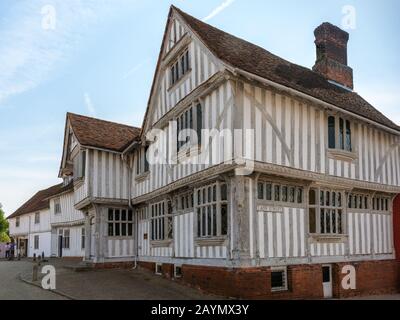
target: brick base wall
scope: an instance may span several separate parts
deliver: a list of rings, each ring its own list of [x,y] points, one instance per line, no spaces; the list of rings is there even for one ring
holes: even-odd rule
[[[271,268],[267,267],[234,269],[228,268],[185,265],[182,266],[182,277],[181,281],[185,284],[208,293],[229,297],[248,299],[323,299],[322,265],[318,264],[312,265],[295,265],[287,267],[288,290],[284,292],[271,292]],[[334,298],[339,298],[380,294],[388,294],[398,292],[400,277],[400,266],[394,259],[384,261],[372,261],[348,263],[338,263],[332,264],[332,285]],[[341,285],[344,275],[341,268],[346,265],[354,265],[356,272],[356,290],[344,290]],[[163,275],[168,278],[174,278],[174,267],[170,264],[163,264],[162,269]],[[154,272],[156,263],[144,262],[139,262],[140,266]]]
[[[97,269],[130,269],[134,267],[134,263],[132,262],[107,262],[105,263],[97,263],[93,264],[94,268]]]
[[[397,261],[400,262],[400,195],[398,195],[395,199],[393,203],[393,232],[394,242],[396,257]]]
[[[343,290],[341,283],[343,277],[341,274],[342,267],[346,265],[346,263],[342,263],[334,265],[333,273],[336,278],[334,289],[334,296],[339,298],[346,297],[361,296],[372,295],[389,294],[398,292],[400,285],[400,265],[397,261],[391,260],[387,260],[385,261],[372,261],[357,263],[351,263],[355,268],[357,276],[356,279],[356,290]]]
[[[82,257],[61,257],[61,259],[65,261],[78,262],[83,261],[84,258]]]
[[[322,270],[320,265],[306,265],[292,266],[288,267],[288,291],[282,292],[271,292],[271,269],[267,267],[263,268],[253,268],[233,269],[214,267],[191,266],[185,265],[182,267],[183,281],[192,286],[213,294],[237,298],[248,299],[300,299],[307,298],[311,299],[323,297],[322,286]],[[315,284],[320,282],[320,286]]]

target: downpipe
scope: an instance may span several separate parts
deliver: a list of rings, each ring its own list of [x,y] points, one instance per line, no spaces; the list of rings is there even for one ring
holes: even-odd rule
[[[128,182],[129,180],[128,187],[128,206],[131,211],[132,209],[132,213],[134,214],[134,210],[133,209],[131,195],[132,185],[132,181],[133,163],[129,161],[129,156],[127,156],[126,160],[123,154],[122,153],[121,157],[123,162],[126,162],[126,165],[128,169]],[[135,217],[134,222],[135,220],[135,249],[134,264],[133,268],[130,270],[137,270],[138,266],[137,259],[138,261],[138,219],[136,215],[134,215]]]

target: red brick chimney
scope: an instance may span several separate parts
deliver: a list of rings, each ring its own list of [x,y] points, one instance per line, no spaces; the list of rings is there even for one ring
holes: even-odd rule
[[[348,88],[353,89],[353,71],[347,64],[347,45],[349,38],[349,34],[341,29],[329,23],[325,22],[318,27],[314,31],[317,54],[317,59],[315,64],[313,70],[319,73],[328,79]]]

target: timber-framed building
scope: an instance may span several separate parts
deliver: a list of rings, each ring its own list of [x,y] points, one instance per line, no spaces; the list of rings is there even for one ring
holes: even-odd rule
[[[255,45],[221,31],[171,6],[142,128],[135,128],[71,114],[67,115],[62,162],[59,175],[66,185],[73,184],[73,210],[79,210],[84,220],[84,260],[98,266],[137,263],[153,271],[217,294],[245,298],[326,298],[397,291],[399,270],[395,250],[399,240],[398,205],[395,199],[400,192],[400,128],[366,101],[353,90],[353,71],[347,64],[348,33],[326,22],[315,30],[317,60],[312,70],[293,64]],[[341,286],[343,266],[355,267],[357,282],[355,289],[346,290]]]

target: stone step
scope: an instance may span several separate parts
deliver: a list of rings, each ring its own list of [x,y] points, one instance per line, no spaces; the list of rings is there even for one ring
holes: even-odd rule
[[[78,264],[72,265],[65,265],[64,268],[67,269],[72,270],[75,272],[83,272],[93,270],[94,265],[93,264],[92,262],[84,261]]]

